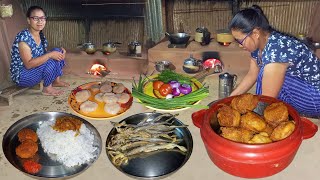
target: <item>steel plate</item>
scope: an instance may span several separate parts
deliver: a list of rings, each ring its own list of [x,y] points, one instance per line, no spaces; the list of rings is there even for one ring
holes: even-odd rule
[[[30,115],[23,118],[19,120],[10,127],[4,135],[3,140],[2,146],[5,156],[10,163],[19,170],[32,176],[48,178],[53,178],[72,177],[77,175],[82,172],[88,168],[97,160],[100,155],[102,147],[102,143],[100,135],[94,126],[85,120],[81,118],[74,115],[62,112],[44,112]],[[21,161],[24,161],[15,154],[15,149],[20,143],[17,135],[20,130],[24,128],[29,128],[36,131],[43,122],[48,121],[52,121],[59,117],[63,117],[66,116],[70,116],[78,119],[82,121],[86,126],[93,134],[95,136],[93,145],[98,148],[96,154],[97,152],[97,157],[89,162],[79,166],[69,167],[66,166],[57,161],[51,159],[44,151],[41,144],[40,140],[38,140],[38,150],[37,155],[34,156],[39,159],[38,163],[42,165],[42,169],[36,174],[31,174],[25,171],[23,167]]]
[[[187,162],[192,153],[193,147],[193,142],[191,134],[188,128],[176,128],[174,132],[176,136],[184,140],[178,144],[187,148],[186,154],[181,153],[173,151],[160,151],[143,155],[134,159],[130,159],[127,165],[121,165],[120,167],[113,165],[120,171],[131,177],[142,179],[154,179],[166,177],[177,171],[179,169]],[[145,118],[151,115],[152,113],[139,113],[126,118],[120,122],[124,121],[128,124],[137,124]],[[114,127],[110,132],[107,138],[106,143],[106,147],[112,136],[118,133]],[[183,125],[182,122],[175,118],[174,125]],[[154,113],[149,119],[153,119],[162,113]],[[111,158],[107,151],[107,155],[111,163]]]

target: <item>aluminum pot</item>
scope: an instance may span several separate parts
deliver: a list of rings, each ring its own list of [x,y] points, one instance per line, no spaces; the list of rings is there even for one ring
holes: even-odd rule
[[[107,41],[109,42],[104,43],[103,46],[102,51],[105,53],[111,53],[115,52],[117,48],[116,45],[116,44],[120,44],[122,43]]]
[[[170,34],[166,32],[165,34],[167,35],[169,40],[171,44],[184,44],[188,43],[189,39],[190,39],[190,35],[186,33],[180,33]]]
[[[186,73],[191,73],[189,74],[196,73],[202,70],[202,64],[201,60],[198,60],[194,58],[193,57],[191,53],[190,57],[184,60],[183,69]]]
[[[299,147],[303,140],[313,137],[319,128],[306,118],[301,118],[295,109],[291,106],[287,104],[290,118],[295,121],[296,128],[290,136],[280,141],[267,144],[247,144],[231,141],[220,136],[217,131],[219,128],[216,116],[221,103],[230,104],[232,100],[235,96],[220,100],[212,105],[208,110],[201,110],[192,114],[192,118],[194,125],[200,128],[200,133],[208,154],[214,164],[224,171],[232,175],[247,178],[260,178],[273,175],[283,170],[292,162]],[[259,101],[263,103],[268,104],[275,102],[280,102],[277,99],[265,96],[259,96]]]
[[[94,44],[90,42],[86,43],[85,42],[82,46],[83,50],[88,54],[94,54],[96,51],[95,44]]]

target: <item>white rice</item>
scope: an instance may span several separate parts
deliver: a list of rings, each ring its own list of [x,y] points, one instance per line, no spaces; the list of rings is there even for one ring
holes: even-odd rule
[[[60,132],[56,131],[51,127],[54,126],[55,121],[47,121],[43,122],[37,130],[37,133],[44,151],[50,155],[50,153],[56,155],[56,160],[68,167],[84,164],[92,159],[97,157],[98,148],[93,146],[94,140],[94,136],[87,127],[83,124],[81,125],[80,132],[76,137],[76,131],[69,130],[64,132]]]

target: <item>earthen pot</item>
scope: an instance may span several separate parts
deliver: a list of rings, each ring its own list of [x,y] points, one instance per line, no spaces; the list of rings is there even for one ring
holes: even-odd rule
[[[210,106],[209,110],[201,110],[192,114],[192,118],[194,125],[200,128],[200,133],[208,154],[214,164],[224,171],[232,175],[247,178],[260,178],[273,175],[285,169],[292,161],[302,141],[302,140],[310,138],[314,136],[318,129],[317,126],[306,118],[301,118],[295,109],[291,105],[285,104],[288,108],[290,119],[294,120],[296,127],[293,133],[288,137],[280,141],[267,144],[250,144],[238,143],[221,137],[218,133],[219,125],[216,116],[221,103],[230,104],[234,97],[228,97],[217,102]],[[259,96],[259,100],[261,104],[269,104],[275,102],[280,102],[277,99],[264,96]]]

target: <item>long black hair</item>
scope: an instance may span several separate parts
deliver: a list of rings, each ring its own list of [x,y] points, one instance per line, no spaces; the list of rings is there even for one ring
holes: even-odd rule
[[[31,17],[31,13],[36,10],[40,10],[44,12],[42,13],[44,13],[46,17],[46,12],[43,10],[44,9],[39,6],[32,6],[28,8],[26,15],[26,17],[30,18]]]
[[[253,29],[258,28],[262,30],[267,32],[271,32],[272,31],[272,27],[271,27],[267,18],[264,14],[262,9],[257,5],[253,5],[252,7],[247,8],[240,11],[234,16],[229,25],[229,29],[232,30],[238,30],[242,32],[243,33],[248,33],[252,31]]]

